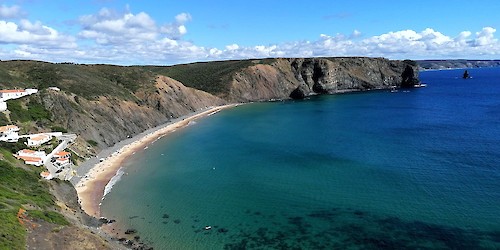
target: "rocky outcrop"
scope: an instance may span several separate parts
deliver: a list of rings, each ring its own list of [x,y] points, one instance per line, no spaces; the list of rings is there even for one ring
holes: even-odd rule
[[[259,65],[251,66],[235,74],[230,86],[229,99],[233,101],[247,101],[277,99],[286,99],[290,98],[299,99],[312,95],[321,94],[328,94],[379,89],[387,89],[394,86],[399,87],[408,81],[418,79],[418,70],[415,64],[409,61],[393,61],[382,58],[308,58],[278,59],[270,65]],[[406,75],[402,74],[406,71]]]

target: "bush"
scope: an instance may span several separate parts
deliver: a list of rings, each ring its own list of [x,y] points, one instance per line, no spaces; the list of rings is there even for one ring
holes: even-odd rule
[[[59,132],[66,133],[68,132],[67,129],[64,128],[59,126],[52,126],[51,129],[51,131],[55,132]]]
[[[93,140],[87,140],[87,143],[93,147],[97,146],[98,144],[99,143]]]
[[[10,122],[7,117],[4,113],[0,113],[0,126],[2,126],[9,125],[10,123]]]

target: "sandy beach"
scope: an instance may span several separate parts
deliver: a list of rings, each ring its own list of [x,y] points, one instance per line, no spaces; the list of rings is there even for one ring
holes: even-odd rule
[[[126,158],[135,152],[144,149],[149,144],[161,137],[180,128],[187,126],[190,121],[206,116],[214,114],[223,109],[236,106],[238,104],[228,104],[230,105],[219,106],[195,113],[189,116],[179,118],[169,123],[147,131],[135,137],[118,144],[111,148],[103,151],[98,156],[82,165],[80,172],[81,178],[75,178],[74,183],[82,209],[88,214],[100,218],[100,204],[104,194],[105,187],[117,172]]]

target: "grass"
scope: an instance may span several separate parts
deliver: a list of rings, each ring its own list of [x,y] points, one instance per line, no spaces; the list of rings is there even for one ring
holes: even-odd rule
[[[49,192],[48,184],[40,179],[38,171],[28,171],[20,168],[14,167],[6,161],[0,160],[0,249],[24,249],[26,244],[26,232],[24,228],[17,219],[17,211],[25,205],[30,205],[39,209],[39,211],[30,211],[30,215],[36,218],[39,218],[58,225],[68,225],[68,222],[59,214],[47,210],[55,205],[54,198]],[[2,149],[5,158],[5,153],[6,149]]]
[[[0,250],[15,249],[25,249],[25,244],[26,232],[23,226],[19,222],[17,218],[17,212],[11,209],[7,210],[2,209],[0,212],[0,220],[1,224],[0,229]]]
[[[28,214],[30,217],[40,219],[53,224],[61,225],[66,226],[64,225],[69,225],[69,222],[59,213],[51,211],[32,210],[28,210]]]

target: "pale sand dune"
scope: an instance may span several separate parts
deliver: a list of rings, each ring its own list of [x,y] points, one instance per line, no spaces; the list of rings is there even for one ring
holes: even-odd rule
[[[229,104],[208,109],[204,111],[185,118],[173,123],[160,127],[156,130],[120,148],[107,157],[101,162],[93,166],[75,186],[82,209],[88,214],[93,216],[100,217],[100,203],[102,199],[106,185],[117,172],[124,160],[138,150],[144,150],[146,146],[164,135],[174,131],[179,128],[187,126],[190,121],[197,119],[201,117],[211,115],[223,109],[236,106],[238,104]]]

